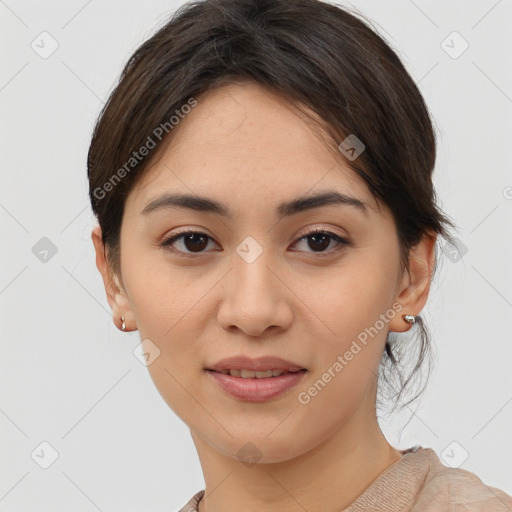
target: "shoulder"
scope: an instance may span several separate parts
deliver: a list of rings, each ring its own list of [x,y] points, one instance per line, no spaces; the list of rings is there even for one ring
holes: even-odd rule
[[[421,448],[428,458],[429,468],[422,486],[417,495],[412,511],[417,512],[436,510],[446,510],[459,512],[512,512],[512,497],[499,489],[485,484],[476,474],[464,469],[445,466],[434,451],[429,448]]]

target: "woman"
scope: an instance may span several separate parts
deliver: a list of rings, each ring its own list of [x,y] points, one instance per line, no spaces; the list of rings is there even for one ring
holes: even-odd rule
[[[139,330],[145,360],[155,385],[167,404],[190,428],[207,484],[182,508],[182,512],[228,512],[234,510],[369,511],[512,510],[512,498],[467,470],[445,467],[432,449],[415,446],[401,451],[387,443],[375,414],[387,368],[399,372],[402,356],[417,351],[417,364],[395,396],[396,406],[429,354],[428,332],[420,314],[428,298],[439,236],[451,241],[448,228],[454,225],[437,207],[432,179],[436,153],[434,129],[420,92],[394,52],[366,23],[339,7],[314,0],[208,0],[187,4],[131,57],[100,116],[93,135],[88,162],[91,204],[100,224],[92,232],[96,256],[116,325],[123,331]],[[419,335],[413,343],[405,332]]]

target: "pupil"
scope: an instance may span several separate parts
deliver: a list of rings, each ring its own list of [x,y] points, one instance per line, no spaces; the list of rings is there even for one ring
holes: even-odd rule
[[[205,235],[195,233],[185,236],[184,242],[187,249],[193,252],[195,250],[201,251],[207,244]],[[202,241],[197,244],[198,240]]]
[[[320,238],[322,239],[320,249],[324,249],[328,247],[330,242],[329,240],[329,236],[324,234],[316,234],[308,237],[314,241],[314,243],[317,243],[317,239]],[[310,247],[315,250],[315,247],[311,247],[310,243]],[[327,243],[324,242],[328,241],[327,242]]]

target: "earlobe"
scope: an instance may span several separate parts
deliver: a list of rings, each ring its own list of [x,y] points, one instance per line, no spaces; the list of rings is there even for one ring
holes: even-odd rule
[[[106,258],[106,254],[105,247],[102,240],[102,234],[100,226],[93,227],[91,237],[95,248],[96,256],[96,265],[102,277],[105,289],[107,300],[112,310],[114,322],[119,329],[123,331],[129,330],[128,325],[131,321],[133,316],[128,299],[118,277],[112,270]]]
[[[415,322],[412,317],[419,315],[425,304],[428,298],[433,271],[435,263],[435,245],[437,234],[428,232],[430,233],[424,235],[422,239],[416,246],[412,248],[409,254],[409,270],[404,272],[400,285],[396,299],[402,306],[401,313],[390,321],[390,331],[397,332],[403,332],[409,330]]]

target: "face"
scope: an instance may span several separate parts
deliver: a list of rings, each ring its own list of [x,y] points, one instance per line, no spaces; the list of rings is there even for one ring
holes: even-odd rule
[[[180,121],[171,143],[127,198],[121,232],[121,281],[131,326],[157,356],[147,368],[165,402],[193,431],[217,451],[234,458],[247,441],[256,446],[262,462],[286,461],[310,450],[350,423],[356,410],[372,414],[377,370],[389,329],[400,322],[400,294],[407,286],[400,273],[398,240],[393,217],[385,206],[376,204],[364,182],[349,169],[344,156],[330,153],[311,123],[298,116],[285,101],[255,85],[234,84],[197,98],[198,104]],[[207,370],[224,358],[243,355],[252,358],[274,355],[305,369],[292,387],[278,395],[264,400],[235,397],[223,389]],[[225,211],[171,204],[149,205],[166,194],[186,194],[199,196],[221,204]],[[280,205],[331,191],[353,199],[342,202],[306,203],[279,209]]]

